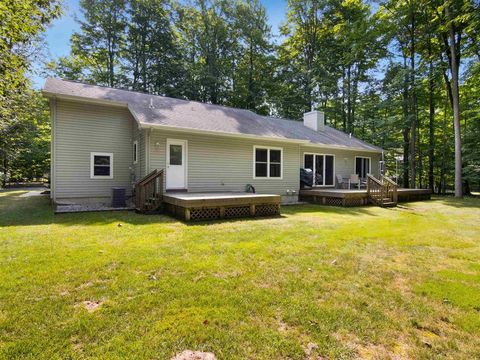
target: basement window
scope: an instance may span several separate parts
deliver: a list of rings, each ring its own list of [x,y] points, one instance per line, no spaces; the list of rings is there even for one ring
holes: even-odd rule
[[[91,152],[91,173],[90,175],[91,179],[113,179],[113,153],[103,153]]]
[[[282,174],[283,149],[281,148],[254,146],[254,178],[271,178],[282,179]]]

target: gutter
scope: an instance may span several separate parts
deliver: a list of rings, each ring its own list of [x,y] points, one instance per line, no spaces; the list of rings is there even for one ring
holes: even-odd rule
[[[41,92],[45,97],[53,99],[68,100],[81,102],[86,103],[90,103],[102,105],[115,106],[123,107],[128,108],[128,103],[114,100],[94,99],[80,96],[72,95],[67,95],[49,92],[49,91],[42,90]]]

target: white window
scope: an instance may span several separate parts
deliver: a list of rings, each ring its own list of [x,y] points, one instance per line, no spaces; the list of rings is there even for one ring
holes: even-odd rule
[[[138,141],[134,141],[133,144],[133,163],[136,164],[137,164],[138,160]]]
[[[113,179],[113,153],[104,153],[92,152],[91,155],[91,176],[90,174],[91,179]]]
[[[254,170],[254,179],[261,178],[265,178],[282,179],[283,173],[283,148],[268,147],[258,146],[254,146]]]
[[[360,178],[366,178],[368,173],[369,175],[371,172],[371,158],[369,157],[362,157],[356,156],[355,159],[355,174],[359,175]]]
[[[304,168],[311,169],[314,175],[313,186],[334,186],[335,182],[335,159],[334,155],[326,154],[304,153]]]

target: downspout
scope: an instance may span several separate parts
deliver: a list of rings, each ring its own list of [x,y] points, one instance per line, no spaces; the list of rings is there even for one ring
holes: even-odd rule
[[[380,170],[381,172],[380,176],[381,175],[385,175],[385,166],[386,168],[384,157],[384,151],[382,148],[381,159],[381,165],[382,165]]]

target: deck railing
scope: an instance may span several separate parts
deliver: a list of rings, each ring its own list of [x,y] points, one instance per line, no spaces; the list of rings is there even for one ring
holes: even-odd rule
[[[135,205],[137,210],[142,212],[146,211],[150,211],[157,210],[161,203],[163,195],[163,177],[164,171],[156,169],[150,173],[140,180],[135,184]]]
[[[382,176],[382,180],[384,187],[385,185],[385,190],[386,194],[389,199],[396,204],[397,202],[398,204],[398,184],[390,178],[385,176]]]
[[[367,196],[370,202],[380,206],[395,206],[398,201],[398,185],[391,179],[383,175],[380,180],[376,178],[371,175],[367,175]]]

